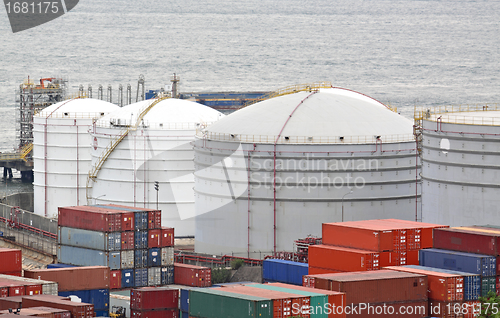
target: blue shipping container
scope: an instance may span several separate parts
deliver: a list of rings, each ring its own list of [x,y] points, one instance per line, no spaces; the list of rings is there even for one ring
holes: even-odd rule
[[[302,285],[302,278],[304,275],[308,275],[308,263],[302,263],[285,260],[273,259],[267,259],[263,261],[263,280],[266,281],[287,283],[297,285]]]
[[[161,270],[161,284],[163,285],[167,285],[174,284],[174,265],[170,265],[172,266],[162,267]]]
[[[75,265],[66,264],[58,263],[56,264],[49,264],[47,265],[47,269],[63,268],[76,267]]]
[[[96,289],[94,290],[89,290],[71,291],[59,292],[58,295],[65,297],[72,295],[76,296],[81,299],[85,303],[89,303],[94,305],[95,311],[109,311],[109,289]]]
[[[425,249],[419,251],[419,255],[420,265],[426,266],[466,272],[477,274],[484,276],[496,276],[496,258],[493,256],[453,251],[438,249]]]
[[[143,268],[148,266],[148,250],[146,249],[136,249],[134,252],[134,267],[137,268]]]
[[[148,231],[146,230],[138,230],[140,231],[135,231],[134,238],[135,249],[147,249],[148,247]]]
[[[102,251],[83,248],[75,247],[63,245],[59,245],[57,249],[57,254],[58,262],[75,265],[84,266],[106,266],[113,270],[121,268],[121,261],[120,252],[108,252]]]
[[[152,248],[148,250],[148,267],[157,267],[161,266],[161,248]]]
[[[95,309],[94,314],[95,312],[95,317],[109,317],[109,310],[98,310],[96,311]]]
[[[190,311],[189,310],[189,291],[191,288],[184,288],[180,289],[180,310],[186,312]]]
[[[148,269],[146,268],[142,268],[140,269],[135,269],[134,272],[134,277],[135,287],[143,287],[148,286]]]
[[[460,271],[456,271],[439,268],[423,266],[413,265],[404,266],[410,268],[421,269],[439,272],[444,273],[459,275],[464,277],[464,300],[467,301],[477,300],[480,295],[481,297],[481,276],[478,274],[474,274]]]
[[[124,288],[131,288],[135,287],[134,272],[134,270],[132,269],[123,269],[122,272],[122,282],[121,287]]]
[[[148,228],[148,212],[135,212],[134,216],[135,218],[135,230],[147,230]]]
[[[181,318],[189,318],[189,312],[181,311]]]

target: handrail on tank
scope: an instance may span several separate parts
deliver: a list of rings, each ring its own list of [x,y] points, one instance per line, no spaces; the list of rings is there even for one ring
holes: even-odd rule
[[[446,123],[472,125],[476,125],[495,126],[500,125],[500,117],[476,116],[470,116],[460,115],[460,113],[475,112],[500,111],[500,106],[496,104],[455,105],[446,105],[422,108],[414,110],[414,117],[415,123],[419,123],[423,120],[436,121],[437,117],[441,117],[439,121]]]
[[[260,98],[248,102],[241,107],[242,108],[246,107],[261,101],[280,96],[282,96],[299,92],[306,91],[310,92],[322,88],[332,88],[332,83],[329,81],[322,81],[310,83],[300,84],[284,87],[266,94]]]

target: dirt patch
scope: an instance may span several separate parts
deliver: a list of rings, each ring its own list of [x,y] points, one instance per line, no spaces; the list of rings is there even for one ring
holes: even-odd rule
[[[231,276],[230,282],[246,282],[250,281],[251,282],[262,283],[262,267],[260,266],[243,266],[236,270],[235,272],[232,277]]]

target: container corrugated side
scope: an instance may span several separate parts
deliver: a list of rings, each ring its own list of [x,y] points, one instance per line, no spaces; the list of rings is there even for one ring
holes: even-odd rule
[[[121,232],[121,249],[124,250],[133,250],[135,247],[135,233],[132,231]]]
[[[63,245],[58,245],[57,252],[57,256],[59,261],[70,264],[82,266],[106,266],[112,269],[121,269],[121,252],[119,251],[108,252]]]
[[[302,285],[302,276],[308,275],[308,263],[291,262],[293,261],[274,259],[267,259],[263,261],[263,280],[268,281],[280,282],[293,284],[298,285]]]
[[[148,250],[146,249],[138,249],[134,250],[134,267],[137,268],[143,268],[148,266]]]
[[[331,274],[311,275],[305,277],[310,279],[314,276],[314,288],[337,291],[346,293],[347,300],[347,304],[395,302],[427,300],[428,280],[427,276],[423,275],[385,270],[378,271],[356,272]]]
[[[214,289],[220,289],[234,293],[267,298],[273,301],[273,311],[275,317],[288,316],[286,315],[307,317],[309,316],[306,311],[310,308],[310,297],[297,294],[265,289],[255,288],[250,286],[234,285],[230,285],[226,287],[219,287]]]
[[[120,270],[112,270],[114,271],[110,271],[110,289],[120,289],[121,287],[122,275],[122,271]]]
[[[363,271],[378,270],[380,267],[380,255],[378,252],[341,247],[322,245],[311,245],[309,248],[309,264],[311,267],[315,267],[340,271]]]
[[[82,229],[58,226],[58,244],[63,245],[72,246],[90,249],[105,251],[112,251],[116,250],[115,232],[101,232]]]
[[[148,212],[141,211],[139,212],[135,212],[135,230],[147,230],[148,228]]]
[[[467,272],[478,274],[485,276],[496,276],[496,257],[481,254],[477,254],[453,251],[438,249],[426,249],[419,251],[420,259],[420,265]]]
[[[14,272],[18,272],[22,270],[22,255],[21,250],[16,249],[4,248],[0,248],[0,259],[2,260],[0,263],[0,273]]]
[[[179,304],[179,291],[180,290],[166,287],[144,287],[146,288],[133,289],[130,293],[130,308],[133,309],[140,310],[161,309],[178,308]]]
[[[432,271],[425,269],[399,266],[397,267],[385,267],[384,269],[406,272],[425,275],[428,277],[429,294],[428,295],[429,299],[450,302],[462,302],[464,297],[464,277],[459,275]]]
[[[248,317],[273,318],[273,305],[271,300],[265,298],[239,294],[231,293],[226,291],[211,289],[192,289],[189,292],[190,307],[189,305],[189,315],[192,317],[214,318],[233,317]]]
[[[123,268],[121,278],[122,276],[122,280],[121,284],[122,288],[130,288],[135,287],[135,279],[134,270],[132,269],[124,269]]]
[[[147,249],[148,247],[148,231],[146,230],[138,230],[134,232],[134,244],[135,244],[134,248],[137,249]]]
[[[33,307],[43,306],[68,310],[72,313],[72,318],[90,318],[94,317],[94,307],[92,304],[84,303],[78,303],[67,300],[60,300],[53,298],[45,298],[40,296],[29,296],[23,297],[22,303],[24,308]]]
[[[58,296],[67,297],[72,295],[76,296],[81,299],[82,302],[92,304],[94,305],[94,311],[109,311],[109,304],[110,298],[109,289],[96,289],[92,290],[81,290],[60,292]]]
[[[100,289],[109,289],[110,271],[109,267],[97,266],[91,266],[87,267],[77,267],[53,269],[43,269],[25,270],[24,274],[27,277],[35,279],[44,279],[42,280],[57,282],[59,291],[83,290]]]
[[[161,270],[161,284],[163,285],[167,285],[174,284],[174,265],[169,265],[171,266],[162,267]]]
[[[144,287],[148,286],[148,270],[149,269],[145,268],[134,269],[134,281],[135,287]]]
[[[51,295],[57,295],[58,293],[58,283],[56,282],[26,277],[20,277],[8,275],[4,275],[0,274],[0,279],[6,279],[14,281],[18,281],[28,283],[39,285],[41,285],[41,292],[42,294]]]
[[[148,270],[148,286],[157,286],[161,285],[161,268],[159,267],[149,267]]]
[[[454,274],[464,277],[464,301],[476,301],[481,294],[481,276],[478,274],[469,273],[460,271],[456,271],[438,268],[414,265],[410,265],[405,267],[414,268],[420,268],[443,273]]]
[[[150,248],[148,251],[148,259],[147,266],[150,267],[157,267],[161,266],[161,249],[159,248]]]
[[[161,230],[162,236],[161,243],[161,247],[173,247],[174,245],[174,228],[164,227],[163,226]]]
[[[393,241],[392,226],[389,226],[381,228],[378,226],[374,227],[372,221],[351,221],[349,222],[327,223],[322,223],[322,241],[324,245],[340,246],[365,250],[372,251],[392,251],[394,242]]]
[[[109,211],[102,208],[91,206],[77,206],[75,207],[59,207],[58,211],[58,225],[65,227],[84,229],[96,231],[109,232],[117,232],[121,231],[121,212],[117,211]]]
[[[500,229],[485,228],[477,227],[456,227],[458,228],[436,229],[434,232],[434,247],[440,249],[450,250],[495,256],[500,255]]]
[[[134,264],[135,254],[134,250],[122,250],[121,253],[121,269],[129,269],[134,268]]]
[[[174,264],[174,258],[175,256],[174,247],[165,247],[161,248],[161,266],[169,266]]]
[[[162,236],[161,229],[152,229],[148,230],[148,248],[156,248],[161,247],[161,242]]]
[[[156,211],[152,211],[148,212],[148,229],[161,229],[161,211],[157,210]]]
[[[135,310],[131,310],[131,318],[178,318],[179,316],[179,310],[177,309],[162,309],[158,310],[151,310],[143,311]]]
[[[198,287],[207,287],[211,286],[211,269],[206,267],[197,266],[179,263],[174,263],[174,280],[175,284]]]

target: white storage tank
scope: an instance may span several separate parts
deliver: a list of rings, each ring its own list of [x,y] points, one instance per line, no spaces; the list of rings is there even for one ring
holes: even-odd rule
[[[479,106],[445,107],[430,110],[423,113],[422,136],[422,221],[457,226],[488,224],[500,225],[500,108],[494,106],[478,105]]]
[[[195,144],[195,189],[196,219],[195,250],[202,253],[227,254],[260,258],[276,251],[292,251],[294,240],[310,235],[321,236],[321,223],[382,218],[416,219],[416,199],[421,196],[416,187],[419,168],[412,121],[397,114],[378,101],[357,92],[339,88],[330,88],[313,91],[302,91],[269,99],[236,111],[198,134]]]
[[[33,121],[34,201],[34,213],[49,217],[58,217],[58,206],[86,205],[86,185],[87,177],[91,164],[91,139],[88,130],[92,126],[93,120],[119,108],[115,105],[101,100],[80,98],[68,100],[51,105],[35,115]]]
[[[88,204],[115,204],[146,208],[159,208],[162,212],[162,225],[175,228],[176,236],[194,236],[194,182],[193,145],[196,131],[219,120],[224,114],[209,107],[190,101],[175,99],[151,99],[126,106],[97,121],[91,133],[93,139],[92,158],[94,168],[101,160],[102,166],[96,173],[96,179],[89,181]],[[158,181],[158,192],[154,187]],[[123,136],[123,140],[119,140]]]

